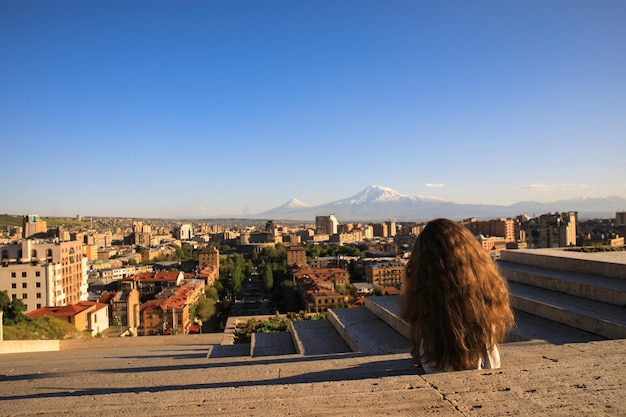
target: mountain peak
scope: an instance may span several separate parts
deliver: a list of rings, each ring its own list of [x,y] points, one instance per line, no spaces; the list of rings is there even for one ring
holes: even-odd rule
[[[282,206],[280,207],[287,208],[301,208],[310,207],[309,205],[301,201],[296,198],[293,198],[287,202]]]
[[[371,185],[354,196],[350,198],[352,204],[359,204],[375,202],[381,203],[398,201],[405,197],[404,195],[388,187],[377,185]]]

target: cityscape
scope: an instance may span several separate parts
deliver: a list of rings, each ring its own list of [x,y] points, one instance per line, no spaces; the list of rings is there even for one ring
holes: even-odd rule
[[[329,308],[363,307],[364,297],[376,294],[400,294],[404,269],[416,238],[426,223],[391,220],[364,223],[342,222],[333,214],[318,215],[309,222],[236,219],[205,221],[77,217],[70,219],[43,218],[35,214],[3,216],[4,226],[0,235],[1,246],[0,291],[4,291],[9,302],[18,306],[29,317],[47,316],[56,317],[74,324],[77,330],[94,337],[144,336],[223,331],[229,316],[324,313]],[[626,231],[626,212],[616,212],[614,218],[580,220],[576,211],[483,220],[468,218],[459,221],[474,234],[481,247],[497,262],[503,251],[522,249],[561,248],[585,250],[623,250]]]
[[[3,178],[0,202],[0,416],[260,416],[350,417],[363,415],[416,416],[626,416],[626,183],[623,170],[626,147],[626,4],[623,0],[477,1],[440,0],[186,1],[141,0],[96,2],[0,0],[0,143]]]

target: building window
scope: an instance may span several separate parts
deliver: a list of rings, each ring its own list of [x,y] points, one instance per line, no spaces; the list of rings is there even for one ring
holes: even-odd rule
[[[26,278],[27,277],[27,273],[26,272],[22,272],[22,277]]]
[[[36,282],[36,287],[39,288],[41,287],[41,283],[40,282]]]
[[[41,294],[41,293],[36,293],[36,298],[40,299],[41,297],[42,299]]]
[[[40,271],[36,271],[35,274],[36,277],[40,277]]]
[[[41,308],[41,304],[36,304],[36,307],[37,309]]]
[[[22,300],[23,300],[27,299],[27,295],[28,294],[24,293],[22,295]]]
[[[22,288],[27,288],[27,283],[22,283]]]
[[[12,272],[11,275],[12,278],[15,278],[16,276],[16,272]]]
[[[12,283],[11,286],[13,289],[17,288],[17,287],[16,283]]]
[[[12,294],[12,298],[13,300],[17,298],[16,294]]]

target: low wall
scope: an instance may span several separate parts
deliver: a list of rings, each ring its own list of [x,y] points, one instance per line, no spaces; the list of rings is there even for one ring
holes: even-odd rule
[[[204,345],[217,344],[221,343],[223,333],[207,333],[209,334],[187,335],[159,336],[129,337],[109,338],[79,339],[55,340],[5,340],[0,343],[0,354],[5,353],[19,353],[85,349],[104,349],[145,346],[176,345],[185,345],[200,344]]]
[[[4,340],[0,342],[0,354],[13,353],[43,352],[48,351],[60,351],[60,340]]]

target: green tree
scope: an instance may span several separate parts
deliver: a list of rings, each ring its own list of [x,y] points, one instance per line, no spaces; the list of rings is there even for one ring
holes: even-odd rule
[[[207,288],[205,295],[206,293],[207,298],[211,299],[217,302],[219,299],[218,288],[217,288],[214,286]]]
[[[212,299],[203,294],[199,298],[195,312],[196,317],[203,321],[208,321],[215,313],[215,300]]]
[[[268,264],[266,264],[262,272],[262,277],[265,287],[268,291],[272,289],[273,287],[273,274],[271,266]]]
[[[233,294],[234,295],[238,294],[241,289],[241,286],[245,276],[241,266],[240,265],[236,265],[233,270],[231,274],[231,286]]]
[[[316,258],[320,257],[322,253],[322,249],[320,245],[316,244],[307,244],[306,247],[306,254],[307,258]]]
[[[6,312],[10,306],[11,302],[7,291],[5,289],[4,291],[0,291],[0,310]]]
[[[0,307],[3,312],[3,324],[9,325],[16,324],[23,322],[27,320],[27,316],[25,315],[26,307],[23,302],[19,299],[15,299],[11,300],[8,295],[8,293],[5,289],[5,291],[0,291]]]

